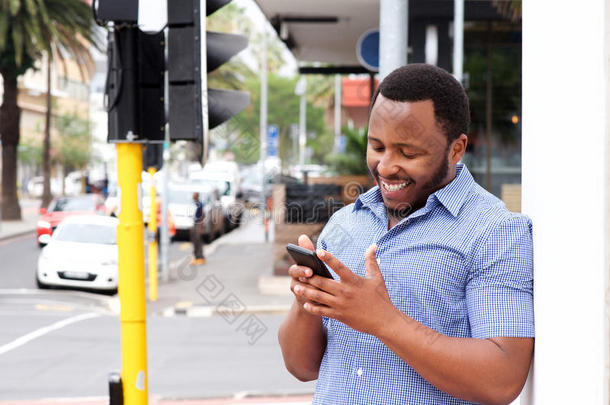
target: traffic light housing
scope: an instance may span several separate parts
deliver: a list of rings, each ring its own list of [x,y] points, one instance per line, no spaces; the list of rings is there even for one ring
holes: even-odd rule
[[[205,31],[206,16],[211,14],[232,0],[170,0],[168,4],[168,58],[170,139],[195,141],[202,144],[202,160],[206,160],[209,141],[208,129],[212,129],[226,121],[249,105],[250,98],[247,92],[207,88],[207,74],[213,71],[247,47],[248,41],[246,36]],[[202,10],[205,6],[205,17]]]
[[[165,124],[166,120],[164,103],[165,39],[164,33],[149,34],[141,31],[136,26],[118,25],[108,35],[108,74],[106,86],[106,107],[108,114],[108,142],[115,142],[125,141],[163,143],[165,136]]]

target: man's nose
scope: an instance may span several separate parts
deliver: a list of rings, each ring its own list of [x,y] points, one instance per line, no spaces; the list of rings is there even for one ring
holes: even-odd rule
[[[377,171],[381,177],[390,177],[396,174],[399,170],[398,166],[395,159],[393,158],[392,153],[386,152],[381,158],[377,167]]]

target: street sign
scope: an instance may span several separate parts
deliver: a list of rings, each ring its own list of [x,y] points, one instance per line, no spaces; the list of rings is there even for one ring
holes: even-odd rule
[[[379,69],[379,29],[371,29],[362,34],[358,40],[356,47],[356,52],[359,63],[368,69],[377,72]]]
[[[279,130],[278,126],[274,125],[269,125],[267,131],[267,157],[278,157],[279,141]]]

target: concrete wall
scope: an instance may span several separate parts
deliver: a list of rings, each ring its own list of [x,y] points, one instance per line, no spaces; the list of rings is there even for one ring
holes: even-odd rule
[[[609,85],[610,0],[594,0],[576,3],[569,0],[535,0],[523,2],[523,211],[534,220],[536,345],[534,362],[526,388],[521,397],[521,404],[608,404],[608,351],[610,343],[608,329],[608,242],[610,238],[608,223],[608,186]]]

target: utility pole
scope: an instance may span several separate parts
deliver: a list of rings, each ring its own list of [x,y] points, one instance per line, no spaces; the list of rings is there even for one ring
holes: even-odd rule
[[[408,0],[380,0],[380,26],[379,65],[380,63],[379,72],[380,80],[382,80],[390,73],[397,68],[407,64],[408,40]]]
[[[151,180],[150,187],[150,208],[148,226],[148,266],[149,288],[149,299],[153,302],[157,300],[157,243],[156,239],[157,229],[157,207],[156,190],[154,176],[156,172],[156,168],[152,167],[148,169],[148,171]]]
[[[303,75],[297,83],[295,90],[295,94],[300,96],[300,108],[299,131],[299,163],[302,167],[305,163],[306,130],[306,79]]]
[[[454,29],[453,38],[454,42],[453,47],[453,75],[461,84],[463,81],[463,47],[464,13],[464,0],[454,0]]]
[[[261,209],[265,235],[265,242],[268,242],[269,234],[268,230],[267,207],[267,197],[265,175],[265,163],[267,159],[267,130],[268,126],[267,121],[267,92],[268,88],[267,81],[268,70],[267,63],[267,34],[265,28],[263,28],[262,39],[262,44],[263,46],[261,60],[261,91],[260,114],[260,152],[261,174],[261,191],[262,195],[261,202]]]
[[[335,83],[334,116],[334,152],[337,153],[340,151],[341,136],[341,94],[342,90],[341,75],[337,74],[335,76]]]
[[[162,219],[160,243],[161,241],[161,268],[162,280],[167,283],[169,280],[169,230],[168,205],[169,201],[168,192],[169,194],[168,186],[169,168],[168,164],[169,160],[170,135],[169,120],[165,121],[165,136],[163,146],[162,158],[164,167],[162,179],[163,183],[161,198],[161,213]],[[164,108],[165,116],[169,117],[169,109],[168,105],[169,95],[169,82],[168,71],[164,70]],[[165,41],[164,55],[166,61],[168,58],[168,45],[169,41]],[[165,38],[168,38],[168,28],[165,28]]]

